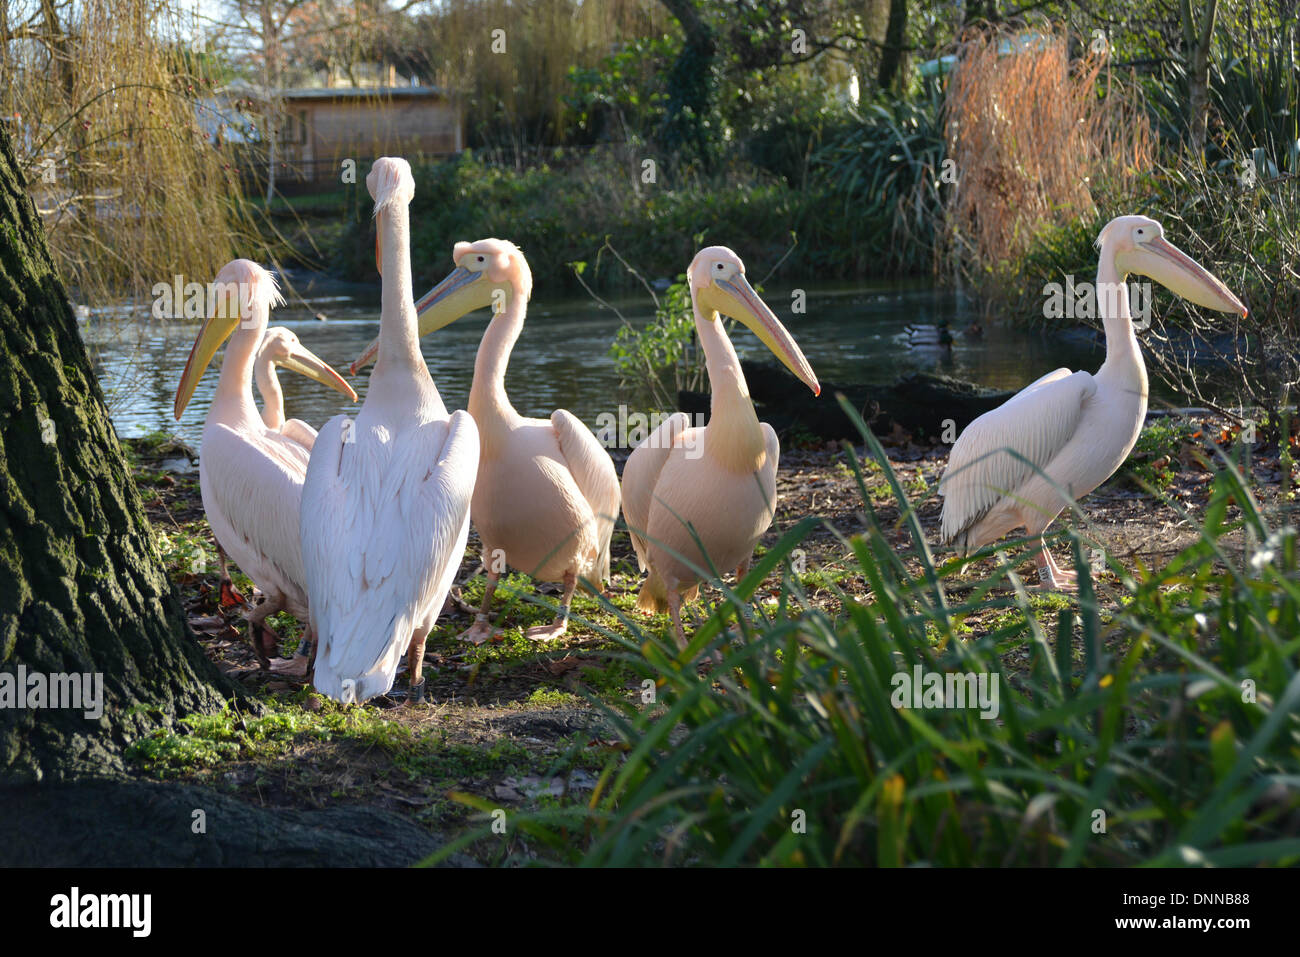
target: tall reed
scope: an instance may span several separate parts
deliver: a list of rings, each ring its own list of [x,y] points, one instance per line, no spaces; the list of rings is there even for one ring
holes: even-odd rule
[[[1099,195],[1124,190],[1154,162],[1154,140],[1136,83],[1124,82],[1106,67],[1104,56],[1088,53],[1081,59],[1071,59],[1069,38],[1064,33],[1014,34],[1001,29],[970,32],[959,46],[957,65],[950,79],[946,105],[947,151],[957,180],[949,194],[939,255],[947,274],[973,284],[976,290],[992,301],[1042,229],[1094,213]]]

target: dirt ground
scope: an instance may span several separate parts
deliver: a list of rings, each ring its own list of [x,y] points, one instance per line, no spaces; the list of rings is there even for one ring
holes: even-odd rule
[[[453,832],[473,814],[457,796],[468,792],[508,808],[590,788],[615,743],[591,700],[637,694],[636,673],[619,657],[629,650],[600,632],[624,628],[615,614],[580,592],[569,633],[555,643],[535,644],[522,637],[524,628],[551,620],[552,612],[534,601],[555,601],[556,586],[534,584],[519,576],[504,578],[495,605],[503,629],[491,642],[475,648],[455,637],[470,625],[483,591],[474,533],[456,585],[425,653],[428,702],[416,707],[405,702],[406,676],[400,672],[392,693],[361,706],[343,710],[295,681],[258,668],[239,606],[221,607],[211,534],[204,519],[196,469],[188,449],[158,439],[129,442],[148,512],[170,571],[183,597],[197,641],[221,669],[259,696],[282,723],[272,732],[246,716],[236,716],[219,729],[195,730],[218,750],[195,755],[175,742],[139,764],[139,776],[203,785],[263,808],[311,810],[350,806],[384,809],[439,834]],[[1198,535],[1175,505],[1198,517],[1210,495],[1209,473],[1197,460],[1207,438],[1228,444],[1234,431],[1225,420],[1206,417],[1143,441],[1121,473],[1082,502],[1086,535],[1127,565],[1159,566]],[[803,516],[818,515],[827,523],[805,541],[805,586],[812,600],[834,612],[842,594],[866,593],[832,527],[846,537],[868,528],[862,494],[838,444],[785,449],[778,477],[778,513],[763,542],[768,547]],[[941,500],[933,493],[947,460],[945,447],[916,445],[899,434],[887,445],[891,466],[914,501],[931,546],[936,548]],[[648,630],[667,630],[667,618],[641,617],[633,608],[640,579],[627,535],[619,530],[613,544],[614,576],[606,594],[615,609]],[[1286,475],[1276,447],[1260,444],[1250,451],[1250,466],[1261,500],[1269,510],[1290,510],[1294,475]],[[867,464],[868,495],[881,528],[906,547],[908,536],[879,467]],[[283,614],[273,618],[285,656],[293,653],[302,630]],[[1166,502],[1138,488],[1138,479],[1158,482]],[[579,771],[553,775],[561,755]],[[245,596],[254,596],[250,583],[235,571],[235,582]],[[505,848],[479,850],[475,860],[490,861]],[[1019,568],[1027,584],[1037,579],[1031,562]]]

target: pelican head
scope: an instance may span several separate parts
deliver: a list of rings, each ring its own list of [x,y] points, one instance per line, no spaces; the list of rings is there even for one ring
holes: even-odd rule
[[[472,242],[456,242],[453,251],[454,270],[415,303],[418,317],[418,335],[423,337],[476,310],[490,306],[500,312],[517,295],[526,303],[531,296],[532,280],[531,272],[521,251],[510,241],[491,238]],[[378,339],[374,339],[350,368],[352,374],[374,361],[378,350]]]
[[[1112,252],[1117,269],[1122,276],[1133,273],[1144,275],[1158,282],[1180,297],[1207,308],[1237,314],[1244,318],[1248,311],[1239,299],[1214,275],[1165,239],[1163,226],[1146,216],[1128,215],[1115,218],[1104,227],[1096,242],[1103,252]]]
[[[357,395],[351,386],[330,366],[301,344],[296,334],[284,327],[277,326],[267,329],[258,352],[258,363],[268,360],[272,364],[308,377],[345,395],[353,402],[357,401]]]
[[[699,250],[687,272],[688,282],[693,299],[706,321],[718,321],[718,313],[742,322],[816,395],[820,395],[820,386],[810,365],[792,337],[754,290],[745,277],[745,267],[738,255],[727,247],[713,246]]]
[[[221,344],[239,327],[264,329],[270,308],[284,303],[274,277],[259,264],[240,258],[227,264],[208,287],[207,305],[208,317],[203,324],[191,350],[175,396],[174,415],[179,420],[204,372]]]
[[[367,189],[375,203],[373,215],[376,219],[399,203],[407,206],[414,198],[415,184],[409,163],[404,159],[396,157],[381,157],[375,160],[366,178]],[[382,273],[382,232],[377,229],[375,245],[376,269]]]

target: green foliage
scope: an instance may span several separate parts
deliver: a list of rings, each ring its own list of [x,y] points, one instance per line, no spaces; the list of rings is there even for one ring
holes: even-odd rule
[[[524,746],[505,738],[487,749],[451,744],[436,730],[418,730],[390,719],[383,711],[368,707],[339,705],[305,688],[294,700],[270,699],[264,702],[265,713],[259,716],[245,714],[229,706],[212,715],[194,715],[180,719],[177,729],[159,729],[131,743],[126,756],[154,777],[169,778],[215,768],[233,761],[256,761],[273,759],[311,742],[339,742],[367,751],[377,749],[407,773],[440,779],[489,770],[498,771],[529,765],[530,755]]]
[[[1258,31],[1245,38],[1221,28],[1210,63],[1209,92],[1215,119],[1207,147],[1207,159],[1219,168],[1239,173],[1245,160],[1253,161],[1257,177],[1271,179],[1282,173],[1300,174],[1300,57],[1287,33],[1291,26],[1261,24]],[[1148,81],[1148,101],[1162,135],[1171,147],[1181,143],[1187,135],[1189,86],[1186,68],[1176,60],[1159,76]]]
[[[1122,471],[1133,478],[1139,487],[1159,491],[1167,489],[1172,483],[1177,467],[1174,461],[1184,443],[1190,442],[1196,427],[1185,420],[1169,416],[1153,420],[1143,428],[1132,452]]]
[[[941,170],[945,149],[941,119],[942,99],[940,87],[928,83],[923,96],[913,99],[885,96],[853,113],[854,121],[813,156],[810,166],[818,182],[826,186],[830,194],[830,214],[846,216],[846,243],[854,250],[855,264],[863,273],[877,270],[882,262],[895,272],[915,272],[928,267],[932,259],[938,221],[942,218]]]
[[[668,95],[659,85],[662,73],[676,52],[680,42],[666,36],[635,38],[620,49],[602,59],[594,68],[570,67],[568,75],[570,90],[563,98],[575,117],[575,124],[589,140],[623,136],[632,140],[643,140],[664,123]]]
[[[190,576],[203,574],[210,568],[215,566],[216,557],[210,550],[202,530],[180,528],[170,531],[156,526],[156,540],[165,568],[172,579],[177,580]]]
[[[417,188],[412,208],[412,254],[417,284],[437,282],[449,268],[453,242],[496,236],[516,242],[528,257],[539,295],[578,288],[570,263],[590,262],[583,280],[596,289],[629,285],[629,271],[613,259],[596,255],[608,240],[648,278],[675,276],[689,263],[701,243],[720,243],[735,249],[753,270],[777,262],[788,249],[792,232],[800,241],[780,266],[784,274],[832,278],[880,272],[882,260],[873,260],[871,250],[883,249],[887,240],[865,228],[859,209],[836,200],[828,185],[795,188],[770,174],[741,163],[707,176],[660,163],[655,184],[641,183],[641,166],[610,151],[596,149],[582,153],[556,152],[554,164],[518,169],[490,164],[468,151],[456,159],[415,168]],[[338,271],[354,280],[373,276],[374,262],[369,209],[358,208],[333,257]]]
[[[623,747],[608,760],[593,798],[517,816],[511,824],[561,860],[583,864],[934,865],[1294,865],[1300,858],[1293,822],[1300,809],[1300,636],[1300,567],[1295,529],[1272,526],[1230,464],[1217,474],[1200,539],[1157,571],[1127,568],[1107,557],[1122,611],[1103,621],[1089,547],[1068,532],[1079,580],[1077,600],[1033,601],[1007,562],[985,579],[959,581],[960,562],[935,563],[916,512],[891,469],[884,470],[903,516],[883,527],[864,497],[868,530],[844,542],[868,593],[841,595],[844,612],[835,617],[808,602],[789,558],[818,522],[810,517],[797,525],[732,589],[717,581],[724,597],[683,652],[632,623],[625,659],[656,685],[656,700],[602,706]],[[926,675],[984,675],[999,688],[998,715],[990,720],[973,707],[918,707],[899,682],[919,670]],[[967,638],[963,619],[1000,608],[1015,612],[982,638]],[[776,607],[753,601],[760,582],[783,570]],[[726,657],[702,678],[694,662],[714,648]],[[488,832],[489,822],[440,851],[440,857]],[[492,802],[462,794],[460,801],[487,813]],[[872,455],[884,462],[884,451],[861,425]],[[1008,651],[1018,651],[1028,664],[1008,668]],[[901,526],[911,548],[890,541]],[[1245,550],[1226,542],[1244,535]],[[860,462],[849,460],[862,485]]]
[[[609,350],[620,376],[620,385],[650,398],[654,407],[660,409],[676,409],[679,389],[699,389],[703,382],[703,360],[701,352],[694,344],[694,314],[686,277],[683,272],[657,301],[655,315],[650,323],[639,329],[626,322],[619,329]]]

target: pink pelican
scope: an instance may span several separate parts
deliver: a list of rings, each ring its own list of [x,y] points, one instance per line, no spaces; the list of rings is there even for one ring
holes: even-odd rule
[[[505,391],[504,378],[510,353],[523,328],[533,280],[524,256],[511,242],[488,238],[474,243],[458,242],[453,249],[454,270],[418,302],[422,334],[491,304],[495,312],[478,349],[468,408],[480,431],[481,452],[471,514],[482,544],[482,563],[486,572],[485,596],[474,624],[461,637],[478,645],[492,635],[488,613],[500,573],[508,565],[538,580],[562,582],[561,610],[553,624],[527,629],[526,638],[551,641],[565,634],[573,592],[580,579],[594,586],[610,577],[610,540],[619,509],[619,481],[611,457],[580,419],[565,410],[554,411],[548,420],[522,417],[513,407]],[[373,342],[350,369],[354,373],[373,359],[376,347]]]
[[[749,284],[740,258],[728,248],[715,246],[700,250],[687,271],[697,335],[704,352],[712,393],[709,426],[690,428],[688,415],[679,412],[666,420],[632,452],[623,471],[623,512],[641,568],[650,571],[637,599],[639,610],[670,613],[680,648],[686,645],[680,614],[681,603],[697,596],[701,568],[735,569],[743,577],[758,541],[773,521],[776,499],[775,481],[780,447],[772,426],[758,421],[737,356],[723,327],[719,313],[743,322],[816,396],[821,390],[813,371],[795,341]]]
[[[274,633],[263,623],[267,617],[285,609],[305,623],[309,619],[298,524],[299,507],[309,456],[305,447],[266,426],[258,412],[252,394],[253,361],[266,328],[270,307],[283,303],[272,275],[251,260],[234,260],[217,273],[209,316],[196,338],[177,389],[173,411],[178,421],[217,349],[229,338],[212,404],[205,419],[200,458],[200,486],[205,513],[220,548],[232,558],[266,596],[248,615],[253,648],[264,668],[277,645]],[[292,368],[356,400],[356,394],[335,370],[300,346]]]
[[[442,608],[467,544],[470,504],[479,457],[478,429],[467,411],[448,414],[420,353],[410,265],[409,208],[416,187],[407,161],[386,157],[376,160],[365,182],[375,203],[377,262],[383,280],[378,356],[368,393],[354,422],[343,415],[329,420],[318,435],[303,489],[301,533],[312,619],[319,641],[314,682],[319,691],[341,702],[361,702],[392,688],[402,651],[407,649],[411,702],[424,699],[423,658],[426,639]]]
[[[1106,359],[1095,375],[1061,368],[1038,379],[1001,406],[974,419],[956,440],[938,491],[944,497],[941,538],[965,555],[1021,527],[1040,543],[1035,557],[1042,589],[1056,589],[1074,584],[1077,575],[1058,566],[1042,540],[1043,531],[1065,507],[1093,490],[1115,473],[1130,453],[1141,430],[1148,404],[1148,377],[1131,318],[1127,282],[1130,272],[1150,277],[1183,298],[1210,309],[1247,315],[1246,307],[1216,277],[1166,240],[1160,223],[1142,216],[1121,216],[1106,225],[1096,241],[1100,249],[1096,294],[1106,338]]]

